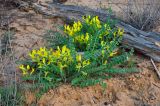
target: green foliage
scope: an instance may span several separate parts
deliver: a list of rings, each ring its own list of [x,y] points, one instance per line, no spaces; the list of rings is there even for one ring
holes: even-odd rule
[[[124,30],[116,27],[114,21],[109,20],[108,19],[106,23],[102,23],[97,16],[93,17],[89,16],[85,16],[87,17],[83,17],[83,21],[74,22],[73,25],[65,25],[63,31],[64,29],[64,36],[57,32],[55,35],[53,31],[49,31],[46,35],[50,45],[51,49],[48,49],[44,47],[37,50],[32,50],[29,54],[30,59],[24,62],[20,67],[25,81],[32,81],[36,88],[41,88],[45,91],[62,83],[72,83],[70,85],[83,87],[92,85],[99,84],[103,87],[107,87],[103,80],[110,78],[112,74],[122,74],[130,72],[138,72],[134,68],[132,69],[126,68],[128,69],[122,68],[114,68],[114,66],[122,64],[127,61],[129,57],[133,54],[133,50],[127,52],[119,47],[122,39],[123,34]]]
[[[61,33],[50,30],[49,30],[45,33],[44,37],[48,42],[49,47],[52,48],[56,49],[58,47],[56,46],[62,47],[62,46],[67,44],[68,42],[68,37],[61,34]]]
[[[9,87],[0,87],[0,105],[3,106],[23,106],[23,103],[24,99],[22,95],[21,96],[20,92],[17,92],[17,88],[16,88],[12,86],[7,86]]]

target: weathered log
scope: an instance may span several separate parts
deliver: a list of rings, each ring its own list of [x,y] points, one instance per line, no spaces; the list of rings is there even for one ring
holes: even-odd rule
[[[116,25],[116,26],[124,28],[125,32],[122,43],[123,45],[127,45],[134,48],[136,50],[141,52],[147,56],[148,56],[158,62],[160,62],[160,34],[158,33],[152,32],[148,32],[148,33],[137,29],[127,24],[120,20],[118,20],[118,22]],[[70,5],[56,4],[47,4],[47,8],[38,4],[34,3],[33,2],[32,7],[33,9],[39,13],[40,13],[46,16],[53,17],[59,17],[66,20],[66,21],[77,20],[81,20],[81,17],[85,15],[98,15],[101,21],[106,21],[106,18],[109,16],[114,19],[116,19],[115,17],[110,15],[110,14],[103,10],[94,10],[86,7],[82,7]]]

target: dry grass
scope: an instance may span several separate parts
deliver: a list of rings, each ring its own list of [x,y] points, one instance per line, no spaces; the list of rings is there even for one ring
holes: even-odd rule
[[[16,61],[17,61],[14,56],[14,53],[12,45],[12,39],[13,33],[11,31],[7,31],[9,32],[4,33],[0,40],[1,40],[0,51],[1,51],[0,58],[0,106],[16,106],[20,103],[21,99],[22,96],[19,94],[18,89],[18,81],[17,83],[19,76],[18,78],[18,74],[16,70]]]
[[[147,31],[151,30],[157,26],[160,22],[160,4],[159,0],[127,0],[127,5],[123,7],[118,6],[120,7],[119,8],[124,12],[124,15],[123,20],[127,22],[131,25],[141,30]]]

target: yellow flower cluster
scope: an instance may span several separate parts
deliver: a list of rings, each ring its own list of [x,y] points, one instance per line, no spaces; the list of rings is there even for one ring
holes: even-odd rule
[[[111,52],[109,56],[111,57],[115,56],[118,52],[116,51],[112,52]]]
[[[29,55],[31,58],[33,62],[40,62],[40,61],[44,63],[42,64],[46,63],[46,59],[48,59],[48,64],[51,60],[51,56],[50,55],[52,51],[52,49],[48,50],[44,47],[42,49],[42,47],[38,50],[32,50],[29,54]]]
[[[32,50],[30,54],[29,52],[29,55],[32,61],[36,64],[37,64],[37,67],[34,67],[37,69],[43,69],[45,74],[46,77],[49,74],[50,70],[46,70],[44,69],[46,66],[53,65],[57,65],[62,71],[65,67],[69,67],[68,66],[73,60],[71,55],[70,54],[70,50],[65,46],[64,46],[60,49],[58,46],[57,49],[58,50],[54,51],[51,49],[49,50],[44,47],[45,48],[41,48],[38,50]],[[33,68],[30,68],[32,67],[28,65],[25,67],[24,65],[20,65],[19,67],[23,73],[23,75],[27,75],[29,70],[30,72],[31,70],[30,74],[31,74],[36,70]]]
[[[88,25],[93,26],[99,29],[99,28],[103,27],[101,25],[101,23],[99,19],[98,16],[96,16],[92,18],[91,17],[90,15],[86,17],[83,17],[83,18]]]
[[[69,64],[73,61],[72,57],[70,53],[70,49],[67,48],[65,44],[62,48],[63,49],[58,48],[60,47],[58,46],[56,51],[52,53],[52,54],[56,60],[55,63],[55,65],[56,63],[58,67],[62,70],[67,67],[68,67]]]
[[[78,71],[82,68],[86,67],[86,66],[90,65],[90,60],[82,60],[82,55],[80,54],[79,53],[76,57],[77,64],[76,67],[78,70]],[[86,75],[83,71],[82,73]]]
[[[104,37],[109,35],[110,34],[112,30],[109,24],[104,24],[105,31],[102,33],[101,33],[99,37],[102,42]]]
[[[86,35],[84,35],[76,36],[74,40],[75,40],[75,42],[83,43],[87,43],[89,40],[89,34],[87,32]]]
[[[64,32],[70,36],[73,37],[75,43],[84,44],[88,44],[89,39],[90,37],[89,33],[81,34],[78,32],[82,32],[82,28],[83,26],[81,22],[79,20],[78,22],[74,22],[72,26],[68,25],[65,25],[64,28]],[[102,26],[100,21],[98,17],[99,16],[96,16],[92,18],[91,17],[90,15],[86,17],[83,17],[84,20],[86,24],[87,24],[93,28],[98,29],[100,29]]]
[[[103,49],[101,50],[102,56],[103,59],[105,57],[105,53],[109,48],[109,46],[105,43],[107,42],[101,41],[101,45]],[[112,51],[114,52],[109,53],[109,57],[112,57],[116,55],[117,54],[119,53],[116,51]],[[107,64],[107,60],[102,60],[104,61],[103,64]]]
[[[23,76],[24,75],[26,75],[31,74],[29,75],[34,74],[32,73],[36,70],[35,69],[30,67],[30,65],[24,66],[25,65],[20,65],[19,67],[22,71]]]
[[[74,22],[73,26],[65,25],[64,26],[64,32],[70,36],[74,36],[75,34],[75,33],[79,32],[82,28],[82,24],[79,20],[78,22]]]
[[[124,32],[124,29],[118,28],[118,30],[113,33],[114,37],[117,36],[123,36]]]
[[[73,26],[65,25],[64,28],[64,32],[70,36],[74,38],[74,42],[77,42],[81,44],[83,43],[83,44],[88,42],[89,38],[89,34],[88,33],[84,34],[77,35],[79,31],[80,32],[82,28],[82,24],[79,20],[78,22],[74,22]]]

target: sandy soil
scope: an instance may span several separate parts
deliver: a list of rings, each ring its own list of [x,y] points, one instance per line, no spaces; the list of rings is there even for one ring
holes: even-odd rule
[[[112,78],[108,80],[106,80],[107,86],[107,87],[104,92],[103,89],[98,85],[93,86],[84,88],[72,87],[69,85],[63,85],[55,89],[53,89],[48,92],[42,96],[38,102],[38,106],[159,106],[160,104],[160,82],[157,77],[152,66],[150,61],[146,59],[137,59],[141,57],[133,56],[134,60],[136,58],[136,63],[137,67],[139,67],[140,71],[139,73],[123,75],[121,76],[115,76]],[[33,94],[34,93],[28,93],[27,98],[27,104],[29,105],[35,102],[35,98]],[[156,64],[159,65],[159,70],[160,68],[160,64]]]
[[[26,105],[31,106],[37,102],[37,106],[160,106],[160,80],[158,79],[150,60],[147,59],[140,55],[132,57],[136,62],[136,66],[140,69],[140,73],[122,75],[120,76],[116,76],[106,81],[108,87],[103,91],[101,87],[98,85],[93,86],[84,88],[76,88],[69,85],[63,85],[55,89],[50,90],[45,94],[37,101],[33,93],[29,91],[25,92],[26,100]],[[35,13],[34,11],[30,10],[29,12],[19,11],[19,15],[25,16],[17,19],[9,26],[15,30],[15,38],[13,42],[13,47],[15,52],[16,58],[21,59],[19,58],[25,57],[30,50],[35,48],[39,48],[40,46],[44,46],[46,42],[43,37],[46,30],[51,29],[55,30],[57,28],[54,26],[65,24],[59,19],[48,19],[40,15]],[[68,0],[67,4],[81,5],[88,6],[92,8],[96,8],[100,6],[98,3],[101,1],[103,5],[108,6],[107,0]],[[160,69],[160,63],[157,63],[158,68]],[[40,0],[42,3],[48,0]],[[112,0],[115,2],[117,0]]]

